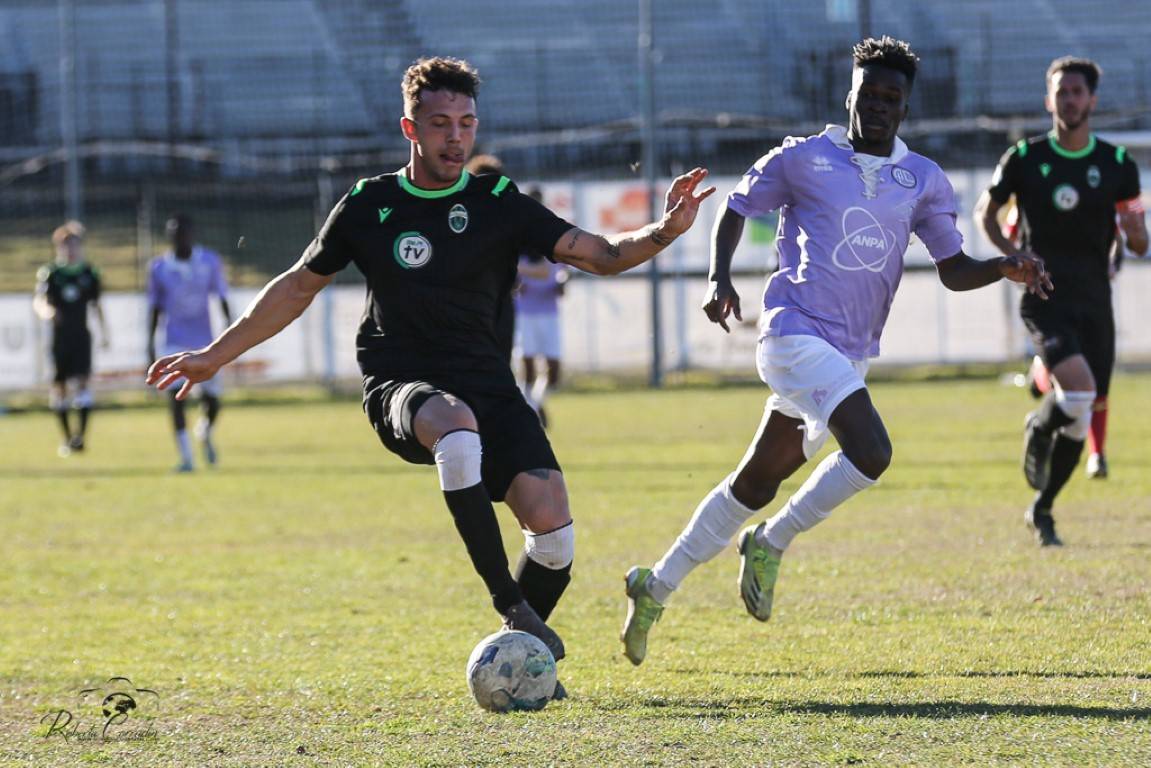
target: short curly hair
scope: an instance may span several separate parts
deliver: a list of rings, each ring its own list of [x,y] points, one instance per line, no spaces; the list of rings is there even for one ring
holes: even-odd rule
[[[1078,73],[1084,76],[1089,92],[1094,95],[1103,70],[1095,61],[1086,58],[1070,56],[1065,56],[1055,59],[1050,65],[1046,74],[1046,81],[1049,86],[1055,74],[1062,72]]]
[[[909,43],[886,35],[881,38],[867,38],[855,45],[852,50],[854,68],[859,68],[870,65],[880,65],[900,72],[905,75],[909,88],[913,83],[917,73],[919,58],[912,50]]]
[[[448,57],[426,57],[416,61],[406,70],[402,82],[402,89],[405,115],[410,118],[414,116],[416,110],[420,105],[422,92],[445,90],[473,98],[477,97],[480,80],[477,70],[464,60]]]

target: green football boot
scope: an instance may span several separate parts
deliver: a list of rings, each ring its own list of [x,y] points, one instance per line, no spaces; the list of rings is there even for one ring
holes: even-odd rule
[[[769,620],[772,610],[774,588],[778,575],[782,553],[769,546],[762,545],[756,540],[755,533],[758,526],[750,526],[742,532],[739,539],[739,550],[741,557],[741,567],[739,581],[741,595],[747,611],[757,620],[765,622]]]
[[[648,632],[663,613],[664,607],[652,597],[646,586],[647,580],[651,573],[650,569],[633,566],[626,575],[626,592],[628,599],[628,611],[621,635],[621,640],[624,646],[624,655],[635,665],[641,664],[646,656]]]

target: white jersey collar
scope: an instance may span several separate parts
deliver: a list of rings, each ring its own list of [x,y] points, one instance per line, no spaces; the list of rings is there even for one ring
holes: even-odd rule
[[[843,126],[832,124],[827,124],[822,134],[840,149],[855,153],[854,149],[850,142],[847,129]],[[908,147],[897,135],[894,139],[893,149],[891,155],[882,159],[881,165],[896,164],[905,158],[909,151]]]

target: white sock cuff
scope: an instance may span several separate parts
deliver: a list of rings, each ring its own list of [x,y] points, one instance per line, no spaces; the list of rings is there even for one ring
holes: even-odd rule
[[[49,393],[49,405],[52,410],[56,412],[63,412],[68,410],[68,403],[66,399],[54,390]]]
[[[473,430],[461,429],[444,434],[435,445],[433,453],[442,491],[454,491],[472,487],[482,482],[482,446],[479,434]]]
[[[559,528],[542,534],[533,534],[524,530],[525,542],[525,552],[531,560],[552,570],[559,570],[571,564],[574,560],[575,542],[573,522],[569,522]]]
[[[1082,391],[1067,391],[1057,387],[1055,398],[1057,406],[1069,417],[1075,420],[1081,419],[1085,414],[1089,416],[1096,397],[1096,392],[1092,390]]]
[[[868,477],[859,470],[841,450],[828,457],[835,461],[852,487],[859,491],[864,490],[876,484],[879,481]]]

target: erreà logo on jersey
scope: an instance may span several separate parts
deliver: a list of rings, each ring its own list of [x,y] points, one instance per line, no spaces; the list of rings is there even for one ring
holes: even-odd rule
[[[469,215],[465,206],[461,204],[456,204],[450,210],[448,216],[448,223],[451,231],[457,234],[464,232],[468,225]]]
[[[394,245],[394,256],[398,264],[405,269],[414,269],[422,267],[430,261],[432,254],[432,245],[420,232],[402,232],[396,239]]]

